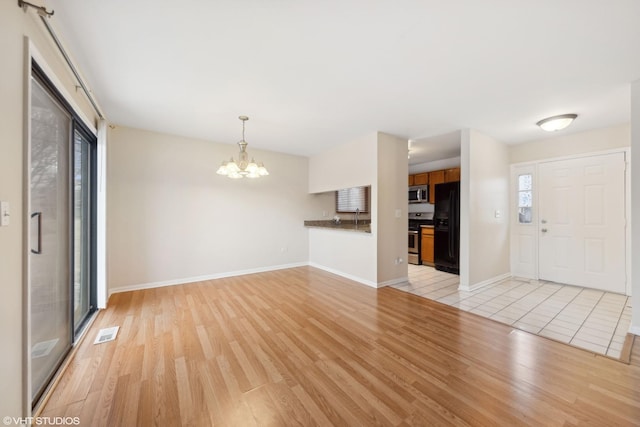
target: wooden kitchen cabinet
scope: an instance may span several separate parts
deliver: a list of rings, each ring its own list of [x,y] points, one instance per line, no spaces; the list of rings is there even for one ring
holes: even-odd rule
[[[459,167],[457,168],[452,168],[444,170],[444,182],[453,182],[460,181],[460,169]]]
[[[434,227],[422,227],[421,236],[421,260],[423,264],[434,265]]]
[[[428,173],[429,191],[429,203],[434,204],[435,202],[435,184],[445,183],[445,170],[439,170],[437,171],[433,171]]]
[[[419,185],[427,185],[429,182],[429,173],[420,173],[414,175],[414,185],[418,186]]]
[[[429,192],[428,203],[435,204],[435,188],[436,184],[459,181],[460,179],[460,167],[415,174],[408,176],[408,186],[422,186],[429,185]]]

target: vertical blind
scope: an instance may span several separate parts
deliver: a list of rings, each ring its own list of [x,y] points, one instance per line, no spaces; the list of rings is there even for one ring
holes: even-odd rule
[[[356,187],[344,189],[336,191],[336,213],[355,213],[357,209],[362,213],[369,213],[369,187],[362,186],[364,187]]]

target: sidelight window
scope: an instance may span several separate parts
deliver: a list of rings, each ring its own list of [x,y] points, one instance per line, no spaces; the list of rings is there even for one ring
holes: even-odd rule
[[[522,174],[518,176],[518,192],[517,196],[518,200],[518,222],[521,224],[528,224],[532,222],[533,197],[532,196],[532,174]]]

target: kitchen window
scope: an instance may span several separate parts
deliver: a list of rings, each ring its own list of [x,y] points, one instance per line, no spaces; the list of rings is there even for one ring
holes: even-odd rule
[[[533,207],[532,192],[532,174],[522,174],[518,176],[518,192],[517,196],[518,204],[518,222],[521,224],[528,224],[532,223],[532,211]]]
[[[369,187],[362,186],[364,187],[356,187],[344,189],[336,191],[336,213],[354,213],[357,211],[361,213],[369,213]]]

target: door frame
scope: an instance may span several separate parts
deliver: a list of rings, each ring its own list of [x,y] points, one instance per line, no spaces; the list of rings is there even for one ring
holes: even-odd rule
[[[540,159],[534,161],[514,163],[510,165],[510,202],[511,206],[510,231],[510,241],[512,242],[510,250],[510,265],[512,275],[539,280],[539,234],[540,224],[537,220],[538,216],[539,196],[538,185],[539,165],[544,163],[585,158],[617,153],[623,153],[625,157],[625,187],[624,191],[625,219],[625,283],[626,295],[630,296],[632,291],[631,274],[631,226],[630,222],[631,214],[631,179],[630,146],[573,155]],[[513,244],[517,225],[517,203],[516,194],[517,184],[514,178],[518,170],[533,172],[533,217],[535,222],[532,226],[536,228],[535,245],[535,274],[531,277],[519,273],[514,267],[517,253]]]
[[[72,108],[75,115],[89,132],[97,137],[97,129],[74,100],[54,71],[29,37],[24,36],[24,57],[23,118],[23,202],[22,209],[25,214],[31,212],[31,97],[32,62],[36,64],[68,105]],[[23,282],[22,325],[23,347],[22,367],[23,387],[23,411],[26,416],[31,416],[33,410],[32,405],[31,352],[30,346],[31,340],[31,318],[30,314],[31,296],[30,256],[28,256],[28,249],[30,244],[31,226],[31,221],[24,221],[22,230],[23,242],[22,251],[23,255],[22,272]],[[76,344],[72,341],[72,348]],[[100,292],[96,288],[96,293]]]

